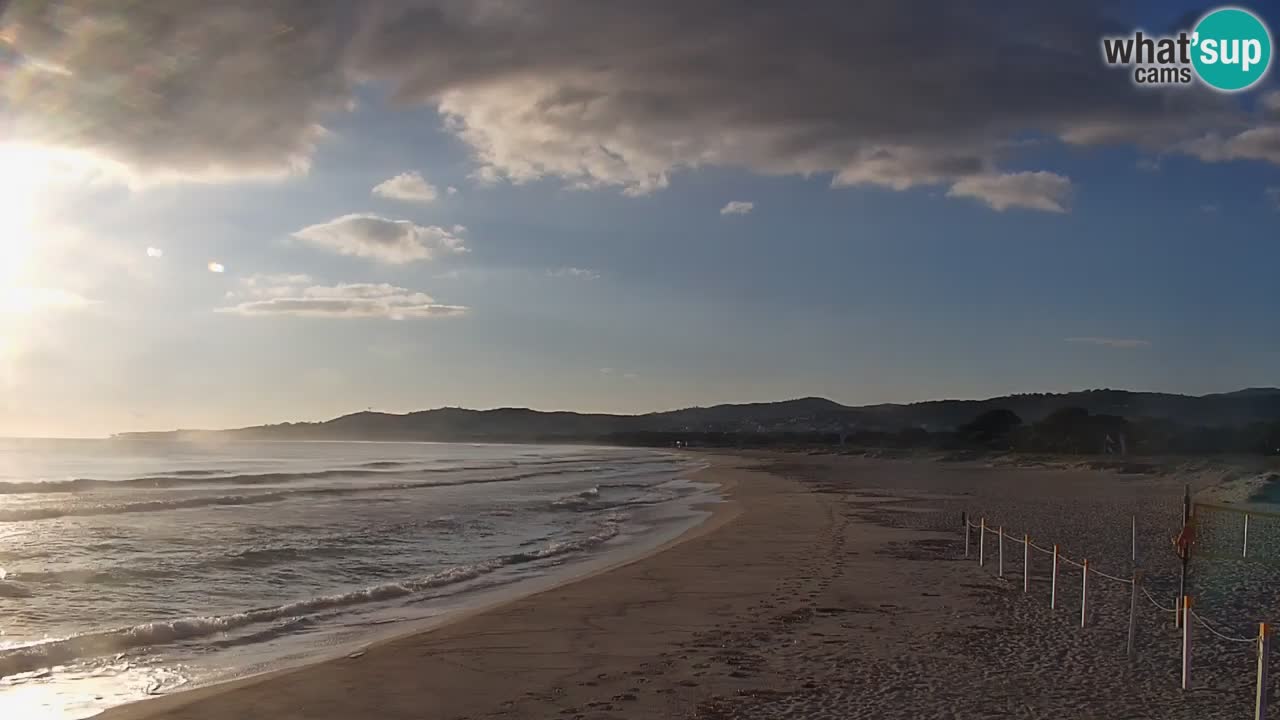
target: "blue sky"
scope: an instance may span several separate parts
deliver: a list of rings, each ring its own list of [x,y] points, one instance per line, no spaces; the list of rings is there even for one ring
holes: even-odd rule
[[[360,409],[403,411],[447,405],[640,412],[693,405],[820,395],[851,404],[1109,387],[1201,393],[1280,383],[1274,276],[1280,153],[1249,130],[1280,133],[1266,104],[1271,84],[1229,99],[1195,88],[1167,89],[1182,111],[1124,82],[1123,72],[1079,65],[1066,73],[1033,53],[1009,88],[970,88],[971,104],[935,93],[889,98],[849,85],[865,102],[832,109],[783,82],[761,120],[727,71],[716,105],[676,87],[643,97],[663,114],[630,103],[630,89],[667,76],[607,48],[547,59],[532,49],[524,62],[553,68],[536,94],[522,75],[457,80],[468,63],[516,51],[495,47],[410,72],[383,56],[323,71],[346,84],[317,99],[305,77],[279,80],[296,98],[269,101],[202,68],[190,88],[215,96],[198,121],[131,117],[129,103],[94,112],[50,101],[19,83],[35,58],[64,78],[94,72],[69,50],[76,28],[49,39],[30,29],[42,20],[9,13],[12,71],[0,79],[0,105],[17,129],[2,150],[8,307],[0,316],[0,435],[98,435],[116,431],[320,419]],[[1051,99],[1031,108],[1016,89],[1045,69],[1084,112]],[[568,121],[538,103],[583,83],[599,104]],[[435,191],[410,200],[378,196],[372,189],[403,173],[416,173]],[[149,74],[122,70],[120,97],[161,97]],[[35,122],[57,112],[77,114],[73,129],[42,137]],[[1083,20],[1070,52],[1096,61],[1094,26]],[[859,68],[854,57],[808,71],[830,82]],[[1168,21],[1140,6],[1124,6],[1123,15],[1152,28]],[[579,78],[595,61],[618,68],[603,86]],[[155,67],[156,57],[114,49],[122,67]],[[827,111],[819,144],[793,128]],[[209,56],[247,51],[184,38]],[[937,58],[953,65],[969,51],[958,39]],[[354,214],[376,217],[367,228],[333,223]],[[496,21],[485,15],[462,24],[478,32]],[[897,136],[898,112],[920,126]],[[751,203],[749,212],[721,213],[732,202]],[[298,233],[324,226],[327,243]],[[319,140],[305,134],[313,121],[326,128]],[[1105,124],[1106,140],[1079,137]],[[894,24],[889,6],[870,21]],[[173,41],[150,52],[176,57]],[[408,240],[380,233],[413,227]],[[617,18],[597,17],[604,37]],[[717,63],[702,55],[694,76]],[[227,117],[200,124],[228,104]]]

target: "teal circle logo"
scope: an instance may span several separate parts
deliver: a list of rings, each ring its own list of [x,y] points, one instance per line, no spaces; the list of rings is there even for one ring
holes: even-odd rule
[[[1225,7],[1210,12],[1201,19],[1194,29],[1192,39],[1192,63],[1201,80],[1213,88],[1226,92],[1245,90],[1259,82],[1266,74],[1271,61],[1272,49],[1271,35],[1265,24],[1254,13],[1235,7]]]

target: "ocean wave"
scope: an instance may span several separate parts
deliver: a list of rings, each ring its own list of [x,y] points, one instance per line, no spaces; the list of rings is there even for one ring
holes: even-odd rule
[[[169,489],[210,485],[248,485],[279,484],[302,480],[314,480],[336,478],[376,477],[397,474],[393,472],[368,469],[336,469],[307,472],[213,475],[181,475],[149,476],[120,480],[108,480],[85,478],[62,481],[36,482],[10,482],[0,483],[0,494],[32,494],[63,493],[108,490]]]
[[[257,546],[215,555],[200,555],[187,563],[137,563],[89,567],[77,566],[8,573],[0,568],[0,598],[5,594],[4,579],[18,580],[27,585],[50,583],[64,585],[123,585],[144,582],[151,586],[155,581],[177,576],[196,577],[208,570],[258,570],[281,565],[297,566],[303,563],[322,561],[335,557],[349,559],[372,551],[382,558],[387,551],[389,544],[397,541],[383,536],[342,534],[314,538],[312,543],[299,545]],[[453,529],[461,525],[456,519],[438,518],[422,522],[423,526]],[[417,526],[399,532],[416,532]]]
[[[586,490],[556,499],[550,502],[552,507],[561,508],[580,509],[591,505],[599,499],[600,490],[600,486],[596,485]]]
[[[408,491],[433,488],[512,482],[534,478],[591,471],[583,469],[561,469],[549,471],[534,471],[500,476],[411,483],[392,483],[362,486],[306,488],[263,493],[190,497],[164,500],[145,500],[134,502],[35,507],[0,511],[0,523],[44,520],[65,517],[80,517],[180,510],[214,506],[239,506],[271,503],[298,498],[328,496],[344,496],[383,492]]]
[[[169,573],[163,569],[145,568],[116,568],[99,569],[73,568],[58,570],[49,570],[15,573],[12,577],[26,584],[51,583],[74,585],[114,585],[143,580],[152,580],[168,577]],[[0,597],[4,594],[0,589]]]
[[[12,582],[4,581],[0,581],[0,598],[28,598],[32,597],[31,591],[19,584]]]
[[[117,480],[82,478],[69,480],[30,482],[0,482],[0,495],[70,493],[109,490],[136,490],[169,489],[215,485],[276,485],[300,481],[334,479],[383,478],[417,474],[468,473],[496,470],[524,469],[539,474],[556,474],[562,472],[598,472],[602,468],[583,459],[517,463],[492,463],[446,467],[423,467],[421,463],[402,461],[379,461],[366,463],[349,468],[337,468],[308,471],[258,473],[223,473],[212,470],[178,470],[167,473]],[[649,459],[616,462],[612,466],[640,465],[654,462]],[[549,472],[541,469],[575,464],[588,466]]]
[[[30,508],[0,511],[0,522],[18,522],[51,519],[66,517],[81,517],[178,510],[217,506],[238,506],[277,502],[286,499],[291,493],[262,493],[250,495],[209,496],[168,500],[142,501],[137,502],[78,506]]]
[[[364,469],[377,469],[382,470],[400,468],[415,465],[420,465],[420,462],[397,461],[375,461],[358,464],[354,467]]]
[[[263,608],[222,616],[208,616],[153,622],[37,643],[0,651],[0,678],[87,658],[117,654],[133,648],[170,644],[205,637],[259,624],[279,621],[300,622],[306,615],[327,610],[337,610],[410,596],[428,590],[473,580],[506,567],[554,558],[591,549],[617,536],[621,529],[617,519],[605,523],[593,534],[585,538],[555,542],[539,549],[505,555],[472,564],[455,566],[421,577],[386,583],[339,594],[321,596],[273,607]]]

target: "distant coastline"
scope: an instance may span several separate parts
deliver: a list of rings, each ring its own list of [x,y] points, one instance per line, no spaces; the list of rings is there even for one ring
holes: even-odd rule
[[[851,407],[817,397],[767,403],[731,404],[634,415],[543,411],[521,408],[482,410],[444,408],[399,414],[363,411],[320,422],[283,423],[224,430],[180,430],[113,434],[119,440],[377,441],[535,443],[569,443],[671,447],[685,445],[727,447],[771,446],[797,444],[950,449],[972,447],[1086,454],[1141,453],[1212,454],[1222,452],[1280,454],[1280,388],[1253,388],[1227,393],[1199,396],[1103,389],[1063,393],[1018,394],[979,400],[948,400]]]

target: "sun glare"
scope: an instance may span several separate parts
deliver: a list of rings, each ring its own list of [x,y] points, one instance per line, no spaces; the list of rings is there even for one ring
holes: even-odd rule
[[[86,158],[71,152],[17,143],[0,143],[0,312],[19,313],[50,305],[66,305],[74,296],[57,288],[59,284],[42,275],[36,261],[42,237],[41,214],[60,185],[84,180],[92,176],[92,165]]]
[[[30,282],[30,262],[35,249],[37,205],[48,170],[39,159],[36,151],[21,146],[0,144],[0,291],[7,295],[16,288]]]

